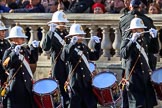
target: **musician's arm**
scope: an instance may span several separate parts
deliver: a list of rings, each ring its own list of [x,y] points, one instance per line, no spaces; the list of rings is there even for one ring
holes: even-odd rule
[[[42,49],[45,51],[49,51],[51,48],[52,44],[51,39],[52,41],[52,37],[54,34],[54,32],[48,31],[42,45]]]
[[[15,54],[17,53],[11,50],[6,50],[3,57],[2,61],[3,65],[3,67],[7,70],[10,68],[14,67],[15,62],[17,65],[19,58],[17,57],[19,56]]]
[[[101,44],[100,43],[96,43],[95,46],[95,50],[88,49],[89,51],[89,56],[90,54],[89,59],[92,60],[98,60],[100,56],[101,48]]]

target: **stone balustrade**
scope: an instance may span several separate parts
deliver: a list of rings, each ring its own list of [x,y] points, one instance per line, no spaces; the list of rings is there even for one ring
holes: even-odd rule
[[[114,50],[113,58],[114,57],[118,57],[120,56],[119,51],[121,39],[121,37],[119,33],[118,23],[120,19],[121,14],[67,14],[67,18],[68,18],[70,22],[68,24],[68,30],[70,26],[74,21],[82,25],[87,34],[86,36],[89,37],[89,36],[98,35],[97,33],[100,33],[102,38],[101,47],[103,50],[103,57],[105,57],[109,60],[111,61],[112,55],[111,53],[110,53],[113,48]],[[52,14],[50,13],[3,13],[5,14],[1,14],[0,19],[4,22],[6,26],[10,28],[17,23],[23,27],[24,29],[29,28],[30,30],[30,37],[28,42],[30,43],[34,40],[40,40],[41,42],[40,41],[41,45],[45,37],[45,35],[48,30],[47,22],[51,20],[52,16]],[[158,14],[160,15],[148,15],[152,18],[157,29],[161,29],[162,25],[162,18],[161,20],[162,15]],[[43,37],[38,37],[38,28],[41,29],[41,36]],[[161,47],[161,43],[159,41],[160,45]],[[97,30],[100,29],[100,31]]]

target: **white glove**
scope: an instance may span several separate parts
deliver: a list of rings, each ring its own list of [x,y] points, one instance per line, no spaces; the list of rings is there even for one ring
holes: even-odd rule
[[[74,44],[73,45],[77,43],[78,39],[78,37],[77,36],[73,36],[71,39],[70,43]]]
[[[20,45],[16,45],[14,49],[14,50],[17,56],[19,54],[21,47]]]
[[[92,40],[97,43],[100,43],[100,38],[97,36],[91,36],[91,40]]]
[[[32,46],[35,48],[39,47],[39,41],[35,40],[33,41],[32,42]]]
[[[134,33],[133,34],[131,39],[129,39],[133,42],[136,42],[137,38],[141,37],[140,36],[140,33],[136,33],[138,32]]]
[[[57,25],[58,24],[50,23],[48,24],[49,28],[50,26],[49,31],[54,32]]]
[[[149,28],[150,34],[152,37],[152,38],[156,38],[157,36],[158,31],[156,29],[152,28],[150,30]]]

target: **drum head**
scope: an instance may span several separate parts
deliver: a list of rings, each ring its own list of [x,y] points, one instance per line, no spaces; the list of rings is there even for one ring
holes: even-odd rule
[[[115,76],[112,72],[102,72],[98,74],[94,77],[92,84],[94,86],[98,88],[106,88],[112,86],[117,80]]]
[[[52,79],[40,79],[42,80],[38,80],[33,86],[33,90],[35,93],[42,94],[52,93],[57,87],[57,85],[56,81],[55,81]]]
[[[158,69],[152,73],[151,78],[152,81],[158,84],[162,83],[162,69]]]
[[[91,73],[95,71],[95,64],[91,62],[89,62],[89,68]]]

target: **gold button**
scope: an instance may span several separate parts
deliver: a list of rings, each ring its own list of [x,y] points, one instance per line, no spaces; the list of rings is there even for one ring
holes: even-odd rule
[[[82,76],[85,77],[85,75]]]

